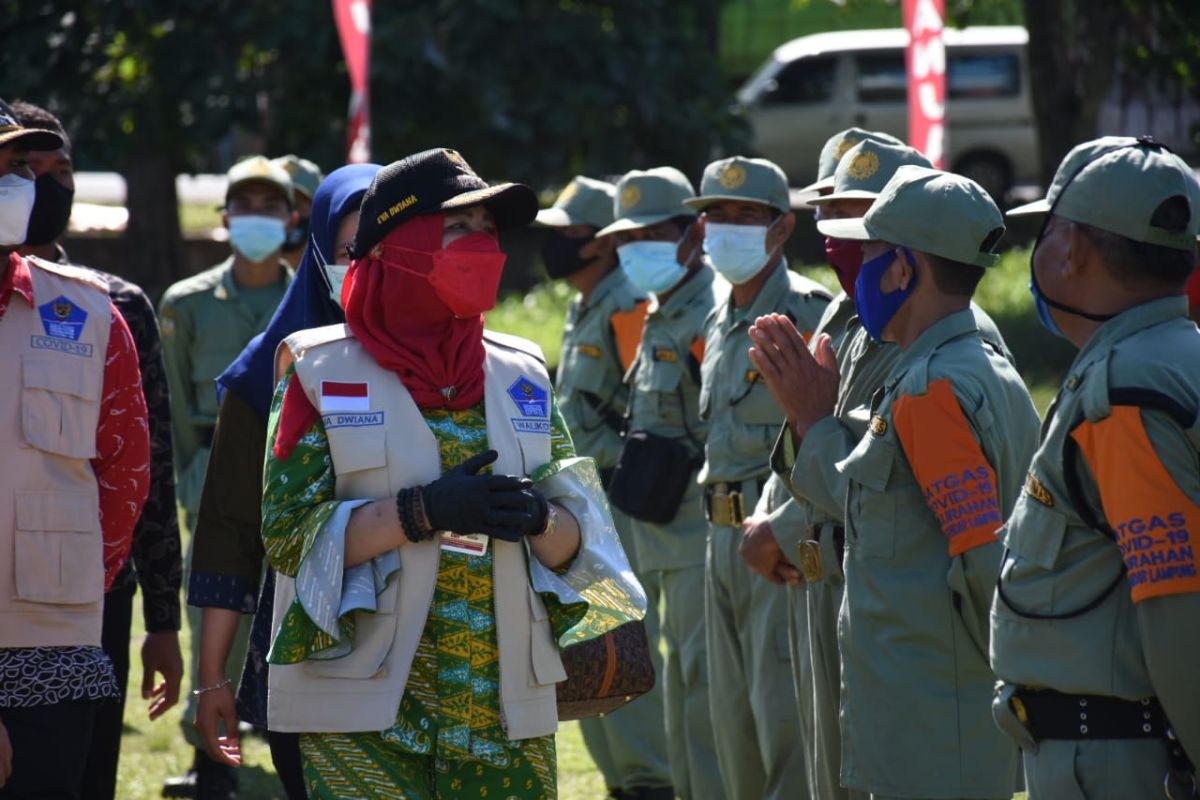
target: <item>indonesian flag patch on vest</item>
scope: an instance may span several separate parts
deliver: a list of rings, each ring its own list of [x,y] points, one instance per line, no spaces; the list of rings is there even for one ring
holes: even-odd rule
[[[368,382],[346,382],[322,380],[320,394],[320,413],[324,414],[332,412],[355,411],[368,411],[370,407]]]

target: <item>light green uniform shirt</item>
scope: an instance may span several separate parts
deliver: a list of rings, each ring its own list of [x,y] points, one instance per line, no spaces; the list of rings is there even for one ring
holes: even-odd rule
[[[972,312],[964,310],[935,323],[898,357],[894,369],[872,399],[867,432],[837,468],[847,477],[845,592],[838,625],[842,657],[842,781],[849,787],[891,797],[1008,797],[1015,789],[1019,751],[991,720],[991,701],[994,679],[988,663],[987,613],[1002,546],[991,535],[1019,495],[1023,473],[1036,444],[1038,417],[1021,378],[1004,356],[981,340]],[[902,440],[900,428],[920,414],[931,414],[929,402],[939,387],[951,387],[958,410],[927,417],[918,449]],[[959,471],[942,472],[955,449],[946,442],[964,444],[971,454],[952,463],[990,466],[993,480],[972,484]],[[951,557],[956,536],[983,530],[990,539]],[[896,413],[901,402],[922,405],[901,420]],[[801,451],[820,443],[804,438]],[[831,417],[818,425],[842,425]]]
[[[200,449],[206,449],[219,411],[215,380],[253,337],[265,329],[291,280],[292,272],[285,262],[280,261],[280,280],[270,288],[252,290],[257,296],[248,299],[233,279],[233,256],[219,265],[171,285],[161,299],[159,313],[164,359],[170,394],[174,453],[177,472],[180,477],[180,499],[187,508],[194,509],[199,501],[199,486],[203,479],[203,469],[189,470]],[[263,299],[266,291],[274,292],[273,299]]]
[[[593,457],[601,470],[612,469],[622,448],[621,422],[626,410],[628,391],[622,380],[625,369],[621,359],[612,319],[614,314],[633,311],[645,299],[629,281],[619,267],[603,277],[594,288],[586,303],[577,294],[569,307],[563,336],[562,357],[556,376],[556,391],[562,411],[579,453]]]
[[[629,430],[643,430],[676,440],[688,447],[697,458],[703,457],[704,442],[708,434],[708,423],[699,417],[700,367],[701,359],[697,354],[704,342],[705,320],[717,302],[723,301],[729,290],[728,284],[707,263],[662,302],[651,301],[637,358],[627,376],[631,389]],[[636,545],[640,569],[649,571],[674,569],[705,562],[704,539],[707,532],[698,484],[692,484],[684,497],[675,518],[665,526],[639,522]]]
[[[1195,547],[1200,530],[1200,429],[1195,420],[1200,401],[1200,333],[1188,318],[1185,298],[1173,296],[1134,307],[1101,326],[1080,350],[1048,415],[1025,489],[1003,528],[1008,549],[992,613],[992,662],[1000,679],[1019,685],[1050,688],[1068,694],[1094,694],[1137,700],[1157,695],[1179,739],[1194,761],[1200,756],[1200,588]],[[1126,433],[1144,430],[1144,450],[1118,437],[1119,446],[1096,465],[1108,480],[1098,481],[1082,448],[1069,457],[1083,495],[1096,520],[1116,531],[1116,541],[1085,523],[1068,491],[1064,470],[1068,437],[1089,428],[1099,431],[1118,422],[1121,409],[1141,408],[1124,427]],[[1129,399],[1131,388],[1151,403],[1150,393],[1178,408],[1185,420]],[[1091,610],[1071,615],[1095,602]]]
[[[814,331],[830,299],[830,294],[818,284],[787,269],[786,262],[781,262],[770,276],[753,302],[747,307],[733,307],[732,294],[715,308],[708,321],[704,356],[701,368],[702,383],[699,397],[700,415],[710,426],[705,452],[706,460],[698,478],[701,483],[735,482],[766,477],[770,470],[769,455],[784,416],[748,355],[752,343],[747,332],[757,317],[772,313],[788,314],[802,334]]]

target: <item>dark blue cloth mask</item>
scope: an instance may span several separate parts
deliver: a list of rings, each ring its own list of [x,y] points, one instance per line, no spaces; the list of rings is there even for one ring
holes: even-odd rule
[[[268,417],[275,384],[274,377],[275,352],[280,342],[296,331],[345,322],[344,312],[330,296],[329,282],[321,265],[336,262],[336,235],[343,217],[358,208],[367,189],[381,166],[374,164],[353,164],[334,170],[322,181],[314,197],[310,219],[308,243],[294,278],[265,331],[255,337],[217,379],[218,394],[222,396],[226,390],[232,391],[253,408],[265,422]]]
[[[883,274],[896,259],[896,249],[891,249],[886,252],[863,263],[856,280],[854,300],[860,321],[873,340],[882,341],[881,337],[885,328],[915,289],[916,285],[916,277],[915,272],[907,287],[886,294],[881,291],[880,282]],[[900,248],[909,264],[915,268],[915,261],[910,251],[906,248]]]

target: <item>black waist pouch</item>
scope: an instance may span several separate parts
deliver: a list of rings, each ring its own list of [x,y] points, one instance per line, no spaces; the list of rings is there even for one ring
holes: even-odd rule
[[[673,520],[701,461],[687,446],[676,440],[645,431],[637,430],[628,433],[608,487],[608,497],[614,506],[633,518],[658,524],[665,524]]]

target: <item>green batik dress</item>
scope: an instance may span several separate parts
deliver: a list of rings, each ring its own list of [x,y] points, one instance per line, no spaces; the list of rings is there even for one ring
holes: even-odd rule
[[[317,733],[300,735],[304,770],[310,798],[556,798],[556,761],[553,735],[511,742],[500,725],[499,658],[493,602],[493,560],[491,547],[480,557],[441,550],[435,594],[394,726],[378,733]],[[263,535],[268,553],[294,573],[335,508],[335,476],[323,424],[318,418],[283,461],[270,448],[267,453]],[[424,418],[438,443],[443,472],[488,449],[483,403],[464,410],[423,409]],[[311,621],[297,601],[288,612],[272,646],[271,663],[296,663],[337,643]],[[585,603],[562,604],[554,595],[542,593],[556,638],[561,638],[580,622],[587,608]],[[574,448],[556,403],[552,404],[552,463],[575,457]],[[289,371],[274,399],[268,441],[274,441],[285,383],[293,377]],[[349,615],[339,620],[344,632],[353,634]]]

